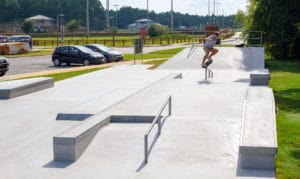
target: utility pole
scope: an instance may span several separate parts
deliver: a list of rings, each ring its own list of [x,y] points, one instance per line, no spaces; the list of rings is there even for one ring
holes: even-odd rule
[[[149,14],[149,7],[148,0],[147,1],[147,16],[146,19],[147,17],[146,25],[147,23],[147,28],[148,28]]]
[[[215,5],[215,0],[213,0],[213,22],[215,26],[216,22],[216,20],[215,17],[216,19],[215,14],[215,7],[216,3]]]
[[[90,31],[89,27],[90,29],[89,24],[89,0],[86,0],[86,19],[87,23],[86,21],[87,31],[87,39],[89,39],[89,31]]]
[[[209,25],[211,20],[210,13],[210,0],[208,0],[208,23]]]
[[[110,21],[109,8],[109,0],[106,0],[106,26],[108,30],[110,26]]]
[[[173,0],[171,0],[171,33],[173,31],[174,25],[174,13]]]
[[[116,4],[112,6],[115,6],[116,10],[116,15],[115,24],[116,22],[115,26],[118,27],[117,16],[118,7],[121,5]]]

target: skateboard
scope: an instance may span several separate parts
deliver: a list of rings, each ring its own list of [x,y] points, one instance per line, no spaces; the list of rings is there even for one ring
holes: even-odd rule
[[[207,67],[213,63],[213,60],[211,59],[209,60],[204,64],[207,66]]]
[[[202,67],[205,68],[206,68],[213,63],[213,62],[212,58],[211,60],[209,60],[205,62],[205,66]]]

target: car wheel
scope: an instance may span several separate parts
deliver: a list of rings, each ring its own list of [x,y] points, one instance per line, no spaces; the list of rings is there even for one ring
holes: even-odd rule
[[[105,56],[102,61],[103,61],[103,64],[108,63],[108,60]]]
[[[108,63],[112,62],[108,56],[106,58],[105,56],[107,63]]]
[[[90,61],[86,59],[83,61],[83,65],[85,66],[89,66],[90,65]]]
[[[6,74],[4,73],[0,73],[0,76],[4,76]]]
[[[61,65],[61,61],[57,58],[53,60],[53,64],[56,66],[60,66]]]

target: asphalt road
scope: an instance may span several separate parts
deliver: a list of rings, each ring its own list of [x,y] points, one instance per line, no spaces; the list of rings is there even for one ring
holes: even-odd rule
[[[39,72],[44,71],[53,70],[57,68],[64,68],[62,67],[54,67],[51,60],[51,55],[48,55],[44,56],[31,57],[13,58],[8,58],[8,61],[10,65],[9,67],[9,71],[5,74],[8,75],[14,75],[28,73],[35,72]]]
[[[14,58],[8,58],[8,62],[10,63],[9,70],[6,74],[7,75],[16,75],[29,73],[38,72],[48,71],[58,69],[68,68],[72,68],[81,66],[83,65],[76,65],[68,66],[64,65],[59,67],[55,67],[52,62],[51,57],[51,55],[47,55],[43,56],[30,57]],[[169,46],[160,46],[148,47],[144,47],[144,53],[147,53],[158,50],[172,49],[173,48],[184,47],[184,45],[171,45]],[[126,53],[133,53],[133,47],[127,47],[123,48],[113,48],[120,51],[125,54]]]

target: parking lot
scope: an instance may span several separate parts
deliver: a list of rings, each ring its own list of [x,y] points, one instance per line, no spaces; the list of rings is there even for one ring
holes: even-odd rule
[[[16,58],[8,58],[8,62],[10,63],[9,71],[6,73],[6,77],[8,75],[17,75],[21,74],[37,72],[50,71],[57,69],[70,68],[81,66],[81,65],[64,66],[56,67],[53,64],[51,60],[51,55],[45,55],[43,56],[26,57]],[[158,50],[162,50],[181,47],[185,45],[172,45],[170,46],[165,46],[161,47],[161,46],[148,47],[144,47],[144,53],[147,53],[152,52]],[[128,53],[133,53],[133,47],[128,47],[124,48],[113,48],[125,54]]]

